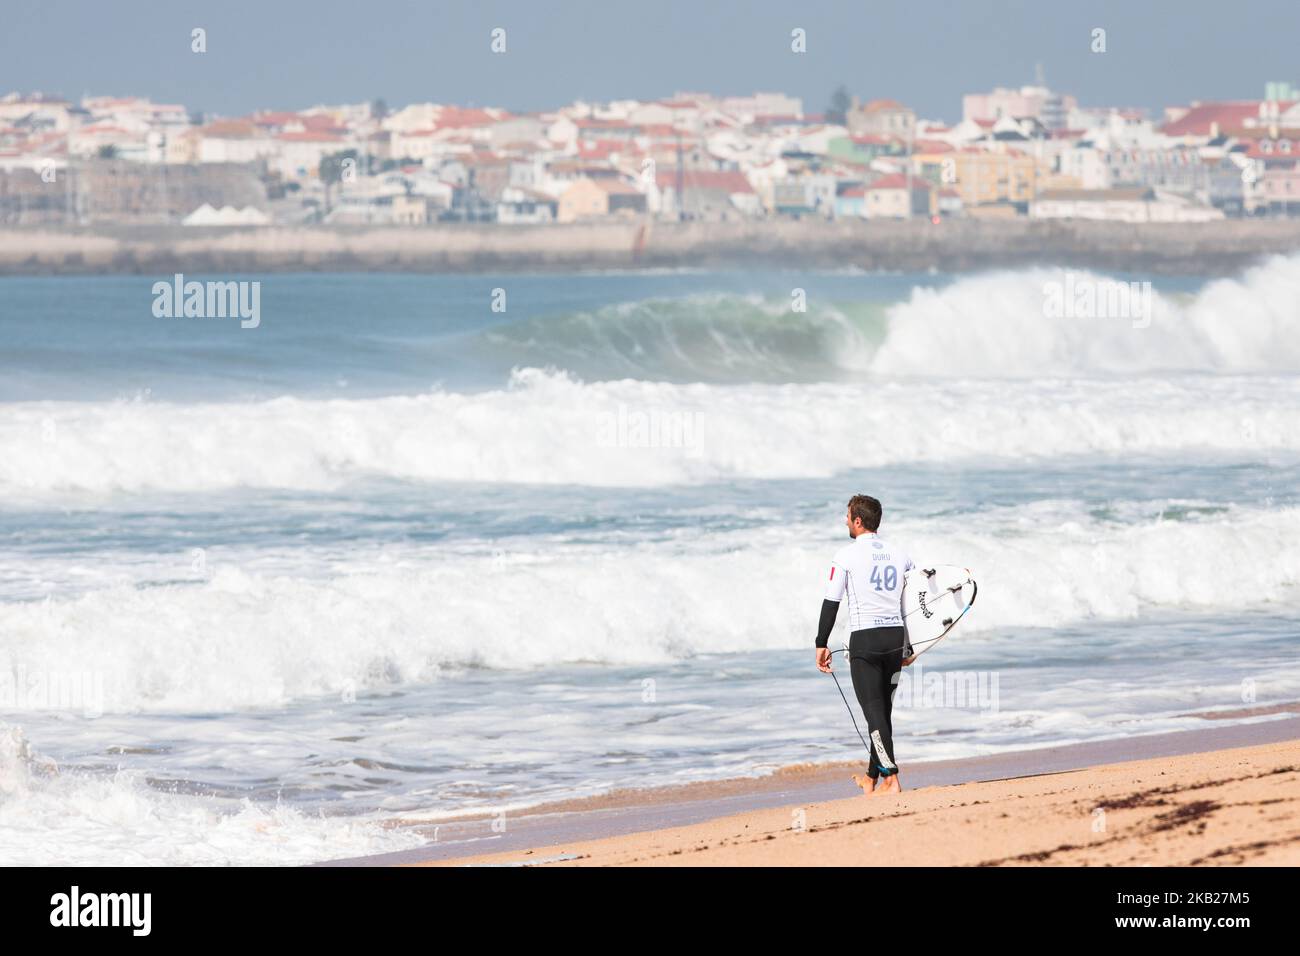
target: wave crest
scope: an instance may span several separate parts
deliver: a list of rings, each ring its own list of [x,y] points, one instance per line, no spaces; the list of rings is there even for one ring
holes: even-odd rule
[[[1102,375],[1169,370],[1223,372],[1300,372],[1300,259],[1300,255],[1270,259],[1235,278],[1211,282],[1194,295],[1168,294],[1086,271],[1038,269],[967,276],[939,288],[914,288],[908,300],[895,303],[830,301],[810,294],[805,312],[793,311],[790,298],[718,294],[636,301],[584,312],[539,317],[484,333],[482,343],[496,358],[522,366],[562,368],[586,380],[633,378],[678,382],[744,383],[864,380],[895,376],[1004,378],[1049,375]]]

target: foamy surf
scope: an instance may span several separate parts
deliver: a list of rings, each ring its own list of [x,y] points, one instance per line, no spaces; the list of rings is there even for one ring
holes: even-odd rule
[[[1077,270],[1042,269],[965,277],[941,288],[917,288],[908,299],[889,308],[887,335],[869,363],[872,375],[958,376],[992,378],[1141,375],[1157,371],[1240,373],[1300,372],[1300,256],[1275,257],[1234,279],[1215,281],[1194,294],[1128,292],[1130,281]]]
[[[185,795],[160,789],[140,770],[95,773],[64,768],[35,752],[19,727],[0,723],[0,858],[7,866],[62,866],[295,865],[333,857],[389,852],[419,846],[425,841],[414,833],[385,827],[378,819],[314,816],[286,804],[258,805],[246,800],[217,801],[198,794]]]
[[[308,696],[333,697],[424,683],[463,668],[526,669],[586,661],[612,665],[663,664],[702,654],[791,649],[805,645],[809,611],[834,544],[817,525],[767,528],[756,541],[752,532],[680,534],[653,544],[549,542],[537,551],[490,546],[449,556],[437,548],[409,548],[372,555],[367,572],[304,576],[258,573],[213,552],[210,577],[188,584],[111,586],[76,597],[0,604],[4,670],[14,676],[95,674],[101,712],[206,711],[275,706]],[[1012,628],[1063,626],[1091,620],[1130,620],[1161,611],[1205,613],[1294,609],[1300,597],[1300,550],[1289,546],[1300,534],[1300,508],[1194,509],[1178,520],[1148,513],[1123,521],[1092,516],[1062,502],[894,523],[890,532],[922,563],[960,563],[975,570],[982,590],[978,610],[962,628],[967,641]]]
[[[766,386],[679,385],[633,381],[582,383],[561,372],[522,370],[507,388],[471,394],[445,392],[379,399],[314,401],[287,397],[256,404],[25,403],[0,406],[0,493],[26,500],[48,494],[159,491],[208,492],[234,488],[330,489],[361,478],[636,487],[730,480],[825,477],[855,466],[1073,456],[1182,453],[1234,455],[1300,451],[1300,377],[1157,378]]]

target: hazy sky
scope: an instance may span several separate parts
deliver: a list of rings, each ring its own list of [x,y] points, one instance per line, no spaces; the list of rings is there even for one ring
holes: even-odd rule
[[[533,111],[583,99],[657,98],[685,89],[738,94],[771,89],[803,97],[808,112],[821,111],[839,82],[862,97],[898,97],[930,119],[959,119],[961,93],[1030,83],[1040,62],[1050,86],[1076,95],[1084,105],[1164,106],[1197,99],[1261,97],[1265,80],[1300,81],[1300,0],[1090,0],[934,0],[917,3],[738,0],[453,0],[414,2],[395,0],[220,0],[0,0],[0,91],[38,89],[77,98],[85,94],[138,94],[222,115],[383,98],[392,106],[427,100]],[[798,26],[808,33],[807,53],[790,53],[790,31]],[[505,28],[508,52],[491,53],[488,36],[493,27]],[[1107,53],[1090,52],[1090,31],[1097,26],[1107,30]],[[206,28],[208,52],[190,52],[190,30]]]

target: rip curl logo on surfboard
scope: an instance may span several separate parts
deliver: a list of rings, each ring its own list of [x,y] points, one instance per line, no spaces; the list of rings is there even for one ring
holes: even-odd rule
[[[922,590],[918,592],[918,599],[919,609],[927,620],[932,617],[934,612],[926,605],[926,591]]]

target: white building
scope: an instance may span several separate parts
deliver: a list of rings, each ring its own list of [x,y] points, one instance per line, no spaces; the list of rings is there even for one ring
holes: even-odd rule
[[[1150,189],[1136,188],[1099,190],[1073,189],[1045,191],[1029,206],[1030,217],[1036,219],[1079,219],[1113,221],[1134,223],[1151,222],[1186,223],[1214,221],[1225,218],[1222,210]]]
[[[347,150],[350,144],[342,137],[325,133],[305,131],[292,133],[283,133],[274,138],[279,152],[270,165],[286,179],[297,180],[317,175],[322,159],[327,156]],[[355,168],[352,175],[358,175],[361,171]]]
[[[197,130],[198,139],[195,160],[200,163],[251,163],[278,153],[278,146],[272,138],[259,130],[252,122],[245,120],[216,121]]]

